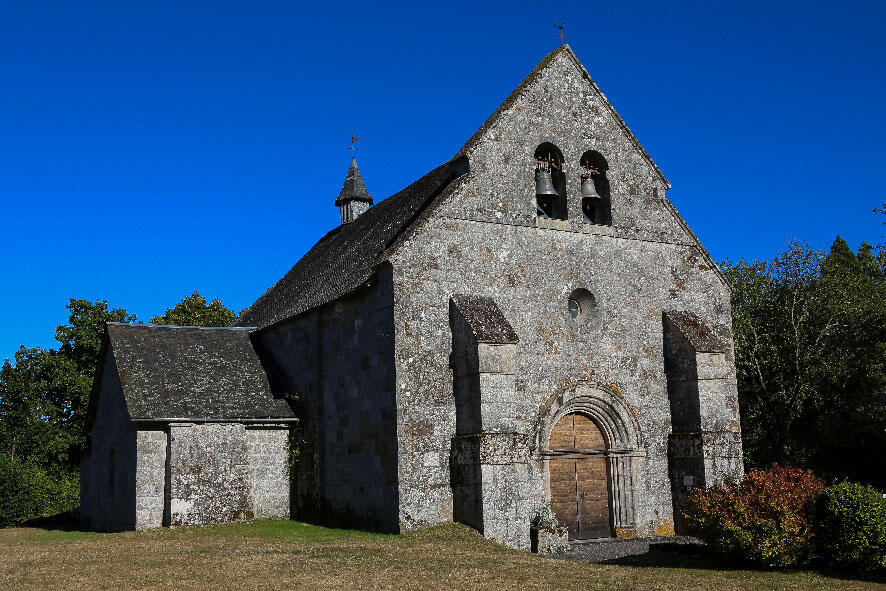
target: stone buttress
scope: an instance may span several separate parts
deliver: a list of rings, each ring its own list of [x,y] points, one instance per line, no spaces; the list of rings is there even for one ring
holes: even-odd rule
[[[452,439],[451,468],[454,519],[474,527],[488,538],[521,549],[529,549],[529,524],[525,517],[528,512],[528,454],[525,428],[516,418],[515,362],[518,337],[493,300],[489,298],[455,295],[450,301],[453,348],[451,358],[456,409],[456,436]]]

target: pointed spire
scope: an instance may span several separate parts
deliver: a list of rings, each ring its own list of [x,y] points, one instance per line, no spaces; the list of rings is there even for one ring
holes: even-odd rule
[[[364,212],[373,204],[373,200],[367,191],[355,158],[352,158],[342,189],[338,197],[335,201],[335,205],[341,208],[341,223],[344,224],[351,222]]]
[[[356,158],[352,158],[341,192],[335,202],[336,207],[343,205],[345,201],[352,200],[366,202],[371,206],[373,201],[366,188],[359,169],[357,165]]]

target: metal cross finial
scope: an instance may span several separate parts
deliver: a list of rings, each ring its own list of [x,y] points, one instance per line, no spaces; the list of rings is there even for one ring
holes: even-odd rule
[[[359,137],[355,137],[352,133],[351,145],[347,148],[352,151],[353,157],[355,159],[356,159],[356,155],[358,150],[361,149],[356,145],[359,141]]]
[[[559,21],[554,23],[554,27],[559,31],[557,33],[560,37],[560,43],[561,45],[565,44],[566,37],[565,28],[565,23]]]

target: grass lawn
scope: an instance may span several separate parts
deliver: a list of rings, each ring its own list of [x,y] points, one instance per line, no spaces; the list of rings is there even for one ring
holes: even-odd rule
[[[487,541],[471,529],[454,523],[397,537],[306,525],[290,521],[263,521],[249,524],[109,534],[57,531],[27,528],[0,530],[0,589],[286,589],[484,589],[504,590],[608,589],[692,589],[722,591],[741,589],[885,589],[885,584],[850,578],[835,578],[812,572],[767,572],[747,570],[721,570],[707,559],[672,558],[672,566],[633,566],[588,564],[549,559],[505,548]]]

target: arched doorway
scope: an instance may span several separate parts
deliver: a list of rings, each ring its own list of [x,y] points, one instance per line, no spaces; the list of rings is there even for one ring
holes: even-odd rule
[[[606,453],[608,446],[599,426],[587,416],[577,413],[570,413],[561,417],[553,427],[549,441],[549,484],[554,513],[561,525],[568,529],[570,539],[581,539],[611,537],[613,529],[609,493],[610,487]]]

